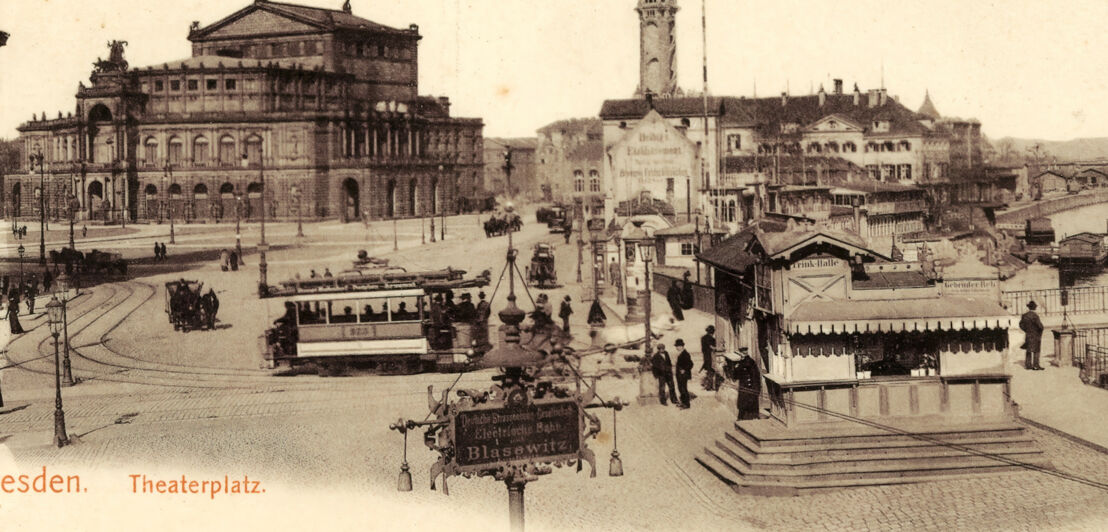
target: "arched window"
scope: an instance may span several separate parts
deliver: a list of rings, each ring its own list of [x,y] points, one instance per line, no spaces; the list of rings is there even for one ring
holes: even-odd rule
[[[233,199],[234,195],[234,186],[228,182],[224,182],[220,187],[219,192],[221,198],[226,199]]]
[[[898,151],[911,151],[911,144],[909,141],[905,140],[899,143]]]
[[[584,176],[582,171],[578,170],[574,172],[574,188],[575,192],[584,192]]]
[[[201,183],[194,186],[193,195],[195,199],[208,199],[208,190],[205,184]]]
[[[886,141],[882,146],[882,151],[885,151],[890,152],[895,151],[895,147],[893,142],[891,141]]]
[[[262,194],[263,189],[263,185],[259,182],[255,182],[248,185],[247,190],[247,196],[250,198],[260,198]]]
[[[168,191],[169,195],[171,199],[179,199],[181,195],[181,185],[174,183],[169,186]]]
[[[179,137],[173,136],[168,143],[168,162],[175,165],[180,163],[182,161],[183,143]]]
[[[852,142],[845,142],[842,147],[842,152],[846,153],[848,152],[853,153],[857,151],[856,145]]]
[[[144,159],[146,164],[153,165],[157,164],[158,160],[158,141],[153,137],[149,137],[145,140],[144,147]]]
[[[246,140],[246,160],[250,166],[258,166],[262,164],[262,137],[255,135],[253,135]]]
[[[591,170],[590,173],[589,186],[590,192],[600,192],[600,181],[598,172],[595,170]]]
[[[229,135],[224,135],[219,142],[219,161],[221,165],[228,166],[236,164],[237,158],[235,142],[234,138]]]
[[[831,141],[826,144],[825,148],[827,152],[832,153],[839,153],[839,147],[838,143],[834,141]]]
[[[157,187],[153,184],[147,184],[144,190],[145,195],[149,197],[157,195]]]
[[[822,150],[820,144],[813,142],[808,145],[807,150],[808,153],[821,153]]]
[[[209,144],[207,139],[203,136],[197,136],[193,142],[193,162],[198,165],[206,165],[209,160]]]

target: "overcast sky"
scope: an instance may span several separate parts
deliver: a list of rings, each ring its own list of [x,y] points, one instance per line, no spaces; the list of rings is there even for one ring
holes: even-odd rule
[[[849,91],[855,82],[864,90],[880,86],[883,62],[885,87],[911,109],[917,109],[927,88],[942,115],[978,118],[989,137],[1015,136],[1063,140],[1076,137],[1108,136],[1108,106],[1100,101],[1108,92],[1108,32],[1103,31],[1108,5],[1104,0],[921,1],[707,0],[709,85],[711,94],[728,95],[778,95],[788,86],[792,94],[805,94],[839,76]],[[532,136],[537,128],[560,118],[596,115],[604,98],[630,97],[638,81],[638,23],[632,0],[352,0],[354,14],[395,27],[420,26],[420,93],[451,96],[454,115],[484,118],[486,136]],[[15,127],[36,113],[74,110],[77,82],[87,80],[94,60],[107,56],[107,40],[128,40],[126,57],[132,66],[147,66],[189,56],[188,27],[194,19],[206,26],[247,5],[250,0],[0,0],[0,29],[13,35],[0,51],[0,137],[15,137]],[[685,89],[700,90],[701,41],[699,0],[681,0],[678,21],[678,80]],[[342,0],[299,0],[302,4],[339,9]]]

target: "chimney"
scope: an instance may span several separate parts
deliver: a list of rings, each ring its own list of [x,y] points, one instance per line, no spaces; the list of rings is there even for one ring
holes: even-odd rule
[[[879,94],[881,92],[877,89],[870,89],[867,94],[867,106],[871,108],[879,105]]]
[[[788,93],[786,92],[782,92],[781,95],[781,104],[783,107],[787,105],[788,101]]]
[[[882,88],[878,90],[879,100],[878,106],[884,106],[887,102],[887,89]]]
[[[449,116],[450,102],[449,97],[442,96],[438,97],[438,101],[439,105],[443,108],[444,112]]]
[[[859,89],[857,84],[855,82],[854,86],[853,97],[853,105],[856,106],[860,105],[861,93]]]
[[[821,83],[818,93],[818,102],[820,107],[824,106],[826,102],[826,94],[824,90],[823,86]]]
[[[834,95],[843,95],[843,79],[834,79]]]

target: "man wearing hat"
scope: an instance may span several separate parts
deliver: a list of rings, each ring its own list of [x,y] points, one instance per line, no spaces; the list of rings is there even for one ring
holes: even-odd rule
[[[668,387],[668,394],[669,400],[675,404],[680,405],[676,396],[673,379],[673,368],[672,361],[664,345],[658,344],[654,355],[651,360],[652,372],[658,383],[658,394],[660,402],[663,406],[667,404],[666,388]]]
[[[685,409],[690,408],[690,395],[688,389],[688,383],[691,378],[694,365],[690,354],[684,347],[684,343],[683,339],[677,339],[675,343],[675,349],[680,350],[676,363],[676,377],[677,385],[680,401],[680,408]]]
[[[737,407],[739,420],[759,419],[759,400],[761,385],[760,371],[754,359],[750,356],[748,348],[742,347],[740,351],[741,358],[735,365],[735,375],[738,387]]]
[[[1023,314],[1019,323],[1019,327],[1025,334],[1025,338],[1024,347],[1026,351],[1025,362],[1025,368],[1029,370],[1044,370],[1040,365],[1039,359],[1041,344],[1041,338],[1044,327],[1035,310],[1038,307],[1034,301],[1030,301],[1027,305],[1028,311]]]
[[[461,295],[461,303],[455,307],[455,317],[456,321],[464,323],[472,323],[476,318],[476,309],[471,300],[471,296],[468,292]]]
[[[569,318],[573,311],[570,304],[571,297],[567,294],[560,306],[559,315],[563,324],[563,331],[568,334],[570,333],[570,329]]]
[[[716,346],[716,340],[714,336],[715,330],[714,326],[709,325],[706,329],[706,333],[701,337],[700,342],[703,360],[703,364],[701,370],[706,372],[705,382],[709,384],[704,388],[709,391],[714,390],[716,386],[716,376],[713,361],[713,357]]]
[[[491,313],[490,304],[485,300],[486,294],[481,290],[478,295],[479,301],[476,306],[476,310],[477,320],[481,322],[487,322]]]

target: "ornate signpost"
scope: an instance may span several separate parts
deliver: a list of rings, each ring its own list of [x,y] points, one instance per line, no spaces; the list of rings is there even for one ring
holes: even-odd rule
[[[457,400],[451,401],[449,388],[437,400],[432,387],[428,388],[429,413],[426,421],[400,420],[389,427],[404,434],[405,448],[398,487],[402,491],[411,491],[411,475],[406,458],[408,431],[424,426],[424,444],[441,455],[430,471],[432,490],[438,477],[442,476],[443,492],[448,495],[447,478],[453,476],[475,477],[490,476],[506,484],[509,494],[509,514],[512,531],[522,531],[524,524],[523,494],[526,483],[552,471],[553,467],[590,464],[590,477],[595,477],[595,455],[586,445],[587,440],[600,432],[600,420],[587,409],[610,408],[618,411],[625,405],[617,398],[610,402],[599,400],[593,387],[581,387],[580,375],[567,357],[572,351],[567,345],[570,339],[550,320],[549,311],[541,303],[537,304],[530,323],[522,324],[527,315],[515,305],[514,276],[519,274],[509,232],[509,249],[505,271],[509,277],[508,306],[498,314],[502,322],[499,345],[484,356],[482,365],[502,370],[493,379],[494,383],[487,391],[456,390]],[[544,377],[543,367],[564,362],[577,376],[577,386],[573,390],[560,386],[556,379]],[[622,476],[622,466],[618,451],[613,449],[609,475]]]

